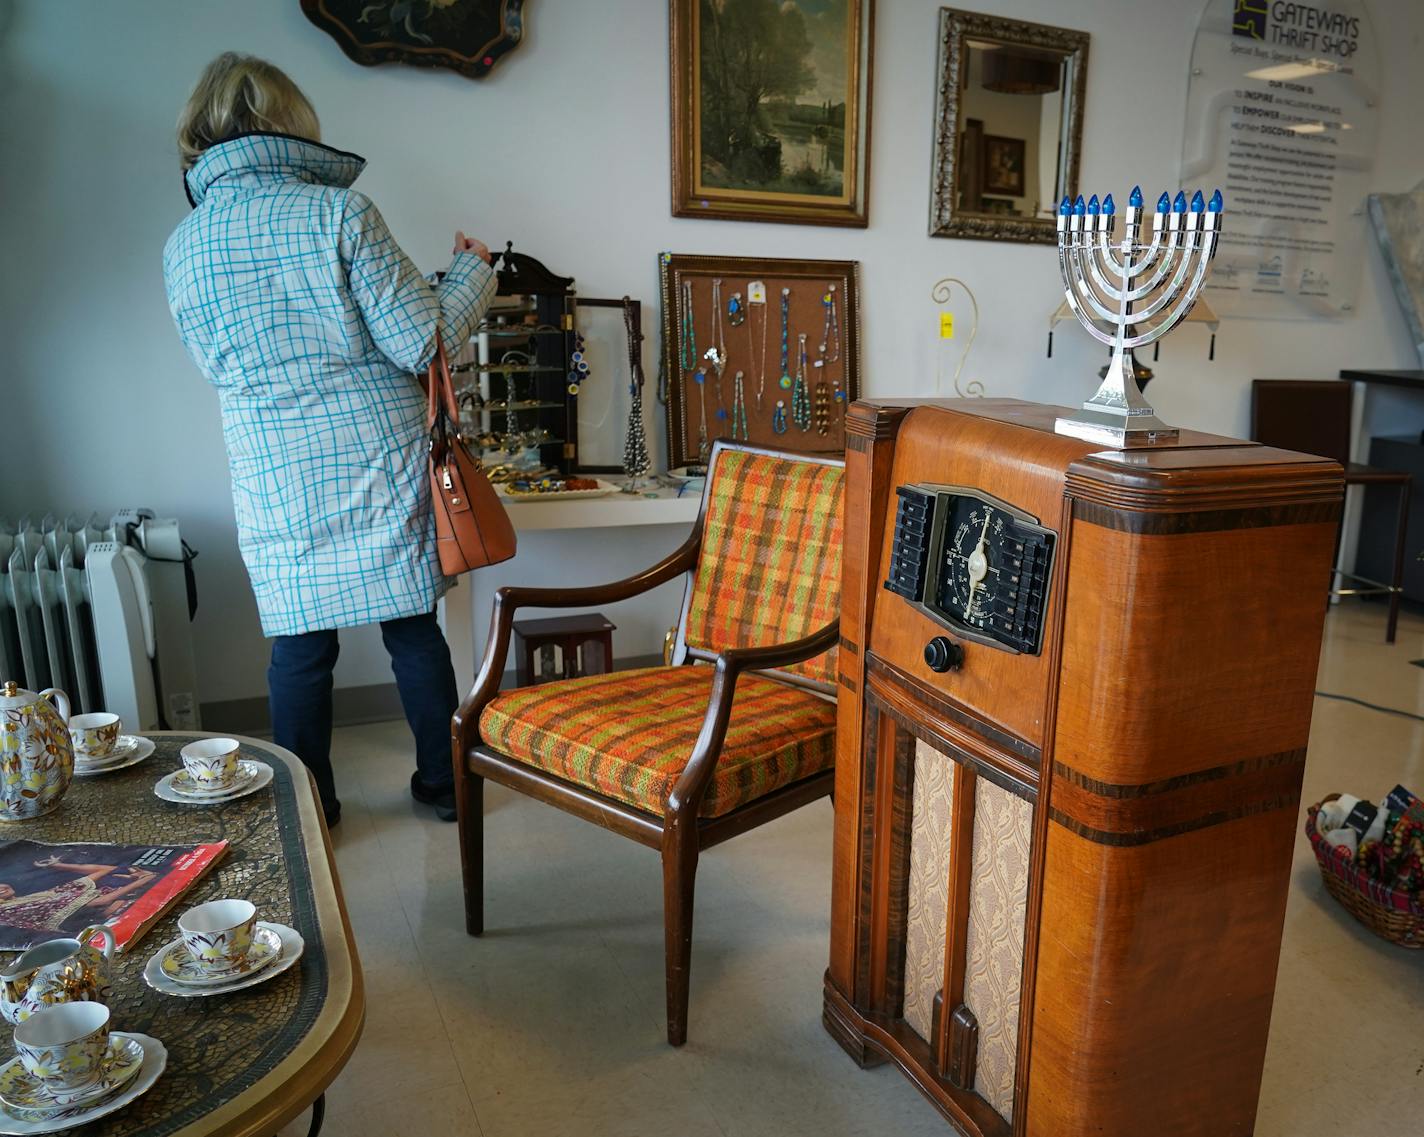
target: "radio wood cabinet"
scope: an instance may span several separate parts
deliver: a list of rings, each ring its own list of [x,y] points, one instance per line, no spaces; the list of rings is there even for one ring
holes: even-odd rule
[[[860,1064],[894,1061],[959,1130],[974,1137],[1225,1137],[1252,1133],[1267,1039],[1330,566],[1343,493],[1341,469],[1332,461],[1184,430],[1176,443],[1118,453],[1052,432],[1059,409],[1007,399],[944,402],[859,402],[849,410],[831,954],[825,985],[824,1025]]]

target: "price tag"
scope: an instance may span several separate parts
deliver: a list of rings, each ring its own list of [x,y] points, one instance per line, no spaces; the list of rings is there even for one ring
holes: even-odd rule
[[[749,281],[747,288],[747,297],[748,303],[755,304],[765,304],[766,300],[766,288],[764,282],[760,281]]]
[[[954,336],[954,322],[952,312],[944,311],[939,314],[939,334],[941,339],[952,339]]]

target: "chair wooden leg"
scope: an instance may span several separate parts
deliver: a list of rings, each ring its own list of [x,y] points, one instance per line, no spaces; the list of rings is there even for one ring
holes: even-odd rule
[[[1390,593],[1387,629],[1387,643],[1395,643],[1401,592],[1411,490],[1409,481],[1400,484],[1395,542],[1393,573],[1390,584],[1394,590]]]
[[[466,772],[463,777],[456,780],[456,797],[467,932],[474,937],[483,933],[483,802],[484,778]]]
[[[692,937],[694,890],[698,853],[695,825],[669,823],[664,831],[662,850],[665,920],[667,1034],[669,1045],[680,1046],[686,1042],[689,999],[690,960]]]

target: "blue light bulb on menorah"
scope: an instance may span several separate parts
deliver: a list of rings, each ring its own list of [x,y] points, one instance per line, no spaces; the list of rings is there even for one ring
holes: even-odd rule
[[[1189,199],[1184,191],[1160,195],[1152,212],[1150,241],[1142,232],[1144,200],[1140,187],[1133,187],[1124,212],[1121,239],[1116,235],[1117,208],[1110,193],[1103,199],[1064,196],[1058,210],[1057,233],[1060,267],[1068,304],[1091,335],[1111,348],[1112,356],[1100,388],[1075,417],[1057,419],[1058,432],[1117,447],[1143,446],[1177,438],[1178,432],[1161,421],[1141,393],[1135,378],[1134,350],[1161,339],[1187,316],[1203,288],[1217,245],[1223,202],[1219,189],[1207,201],[1199,189]]]

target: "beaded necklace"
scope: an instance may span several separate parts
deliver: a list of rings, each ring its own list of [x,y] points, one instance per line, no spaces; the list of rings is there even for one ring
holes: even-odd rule
[[[706,462],[709,452],[706,398],[706,371],[700,368],[694,372],[693,378],[698,388],[700,404],[700,422],[698,434],[698,450],[700,462]]]
[[[714,278],[712,285],[712,332],[713,342],[704,354],[704,358],[711,364],[715,378],[716,418],[724,422],[727,417],[722,379],[726,363],[725,339],[722,321],[721,278]]]
[[[807,353],[806,348],[806,333],[798,335],[798,361],[792,396],[792,420],[800,430],[805,431],[811,427],[810,401],[806,378]]]
[[[739,438],[744,441],[749,439],[744,390],[744,372],[739,370],[734,375],[734,400],[732,416],[732,434],[734,439]]]
[[[778,399],[775,404],[773,415],[773,429],[776,434],[785,434],[788,428],[784,400]]]
[[[698,359],[696,348],[693,318],[693,283],[685,279],[682,283],[682,318],[680,350],[680,362],[684,372],[691,372],[696,368]]]
[[[781,388],[789,390],[792,386],[792,379],[789,369],[789,314],[790,288],[782,288],[780,309],[781,317],[781,373],[779,381]]]
[[[680,348],[680,360],[683,371],[692,372],[691,378],[697,384],[700,404],[700,423],[698,433],[698,446],[699,460],[705,462],[709,454],[705,386],[706,373],[698,367],[699,358],[696,351],[693,311],[693,282],[685,279],[682,283],[682,328]]]
[[[720,381],[726,365],[726,355],[721,296],[721,278],[715,278],[712,283],[712,343],[704,354],[704,358],[711,363],[718,381],[720,402]]]
[[[647,447],[643,416],[643,396],[644,378],[642,368],[642,346],[643,336],[640,331],[635,331],[634,302],[625,295],[622,302],[628,348],[631,402],[625,439],[624,472],[636,480],[645,477],[651,471],[651,460]]]

